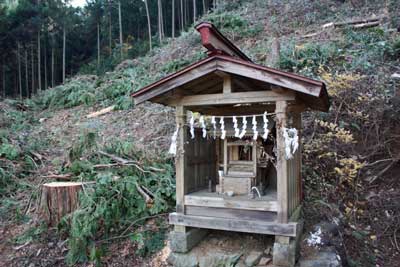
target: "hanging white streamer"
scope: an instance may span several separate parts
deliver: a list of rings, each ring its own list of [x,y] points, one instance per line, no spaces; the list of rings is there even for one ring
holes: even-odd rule
[[[224,122],[224,117],[221,117],[220,119],[220,123],[221,127],[220,125],[221,133],[221,139],[225,139],[226,133]]]
[[[215,140],[216,136],[216,123],[215,116],[212,116],[211,122],[213,127],[213,137]]]
[[[194,118],[192,113],[192,115],[189,123],[190,125],[190,130],[191,138],[193,139],[195,138],[194,125]]]
[[[243,122],[242,129],[242,130],[239,136],[240,140],[241,139],[245,136],[246,132],[247,124],[246,116],[243,116],[242,119],[242,124]]]
[[[171,144],[169,149],[169,153],[173,155],[176,155],[177,143],[176,144],[178,134],[179,132],[179,125],[177,125],[176,129],[171,138]]]
[[[267,139],[269,134],[268,123],[267,113],[266,111],[263,115],[263,119],[264,125],[263,124],[264,133],[262,137],[265,141]]]
[[[199,122],[202,128],[202,137],[205,138],[206,138],[207,132],[205,123],[204,116],[200,116]]]
[[[258,137],[257,124],[256,116],[254,114],[253,117],[252,122],[253,128],[252,126],[253,132],[253,140],[257,140]]]
[[[234,126],[233,124],[234,130],[234,135],[235,137],[239,137],[240,131],[238,127],[238,124],[236,116],[233,116],[233,120]]]
[[[283,134],[285,143],[285,153],[286,159],[292,159],[294,154],[298,148],[299,144],[299,139],[297,130],[295,128],[291,128],[289,129],[284,127],[282,130],[283,130]]]

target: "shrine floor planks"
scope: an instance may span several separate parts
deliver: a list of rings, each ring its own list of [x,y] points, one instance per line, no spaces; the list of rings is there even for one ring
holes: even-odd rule
[[[277,212],[278,207],[277,200],[277,195],[276,191],[272,190],[267,190],[265,195],[260,198],[258,197],[252,199],[247,195],[239,195],[230,197],[216,192],[209,192],[206,190],[202,190],[185,195],[184,200],[185,206],[210,207],[208,208],[223,208],[244,210],[257,211],[262,211]]]

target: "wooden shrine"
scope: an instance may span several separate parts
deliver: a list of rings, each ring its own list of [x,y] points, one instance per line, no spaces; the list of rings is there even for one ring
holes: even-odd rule
[[[176,212],[170,214],[170,222],[175,227],[171,239],[172,251],[184,252],[189,250],[204,237],[205,229],[212,229],[271,235],[275,236],[273,259],[275,266],[293,266],[295,262],[295,243],[302,230],[301,204],[302,200],[301,156],[301,144],[290,159],[286,156],[285,130],[294,127],[301,138],[301,113],[308,109],[327,111],[329,107],[329,101],[324,83],[294,74],[263,66],[254,63],[210,23],[203,22],[196,26],[201,35],[202,44],[207,50],[208,54],[206,58],[141,89],[132,95],[136,104],[149,101],[175,107],[178,133],[176,143]],[[207,135],[202,136],[202,126],[198,123],[194,123],[194,136],[191,136],[191,118],[198,116],[205,118]],[[234,128],[245,128],[244,117],[249,125],[240,138],[234,132]],[[268,117],[268,128],[262,120],[265,111]],[[210,118],[217,118],[216,130],[210,122]],[[260,136],[267,129],[269,133],[267,139]],[[255,136],[253,131],[258,131],[259,135]]]

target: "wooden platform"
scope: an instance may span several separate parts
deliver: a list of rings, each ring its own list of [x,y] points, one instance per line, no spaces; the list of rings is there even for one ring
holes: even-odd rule
[[[285,236],[292,237],[296,237],[302,223],[300,222],[280,223],[267,221],[257,220],[235,219],[210,217],[200,216],[186,215],[178,213],[171,213],[169,216],[169,223],[171,224],[192,227],[210,229],[232,231],[250,233],[255,233],[273,235]]]
[[[214,208],[219,208],[240,209],[245,210],[264,211],[277,212],[278,208],[277,197],[276,191],[267,191],[265,195],[260,198],[251,199],[246,195],[241,195],[230,197],[221,194],[215,193],[216,192],[211,193],[206,190],[202,190],[185,195],[184,200],[185,206],[194,206]]]

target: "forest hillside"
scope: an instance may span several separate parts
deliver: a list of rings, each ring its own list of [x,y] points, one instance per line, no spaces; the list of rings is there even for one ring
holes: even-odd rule
[[[256,63],[267,65],[271,64],[272,45],[278,40],[280,44],[279,60],[274,67],[324,81],[330,96],[331,107],[328,113],[308,112],[304,114],[303,161],[305,232],[311,231],[314,225],[322,221],[336,221],[339,226],[339,241],[334,244],[342,257],[344,266],[398,266],[400,262],[400,181],[400,117],[400,37],[399,26],[400,3],[396,0],[380,1],[290,0],[284,1],[229,1],[207,2],[209,10],[188,23],[175,37],[165,37],[149,51],[145,50],[115,60],[110,69],[96,68],[97,60],[96,53],[79,62],[70,76],[57,80],[57,86],[51,87],[50,76],[46,78],[48,86],[20,96],[16,88],[26,88],[18,80],[18,62],[11,63],[8,72],[14,76],[4,84],[7,97],[0,102],[0,262],[6,266],[93,266],[97,265],[120,266],[167,266],[160,252],[164,246],[169,229],[167,215],[175,207],[174,160],[167,152],[175,125],[173,109],[149,103],[134,106],[131,93],[207,55],[193,26],[200,21],[210,21]],[[62,219],[58,225],[49,228],[39,213],[40,185],[52,181],[96,181],[96,187],[88,187],[80,197],[80,208]],[[148,202],[141,192],[143,188],[151,192],[152,202]],[[143,30],[143,45],[148,46]]]

